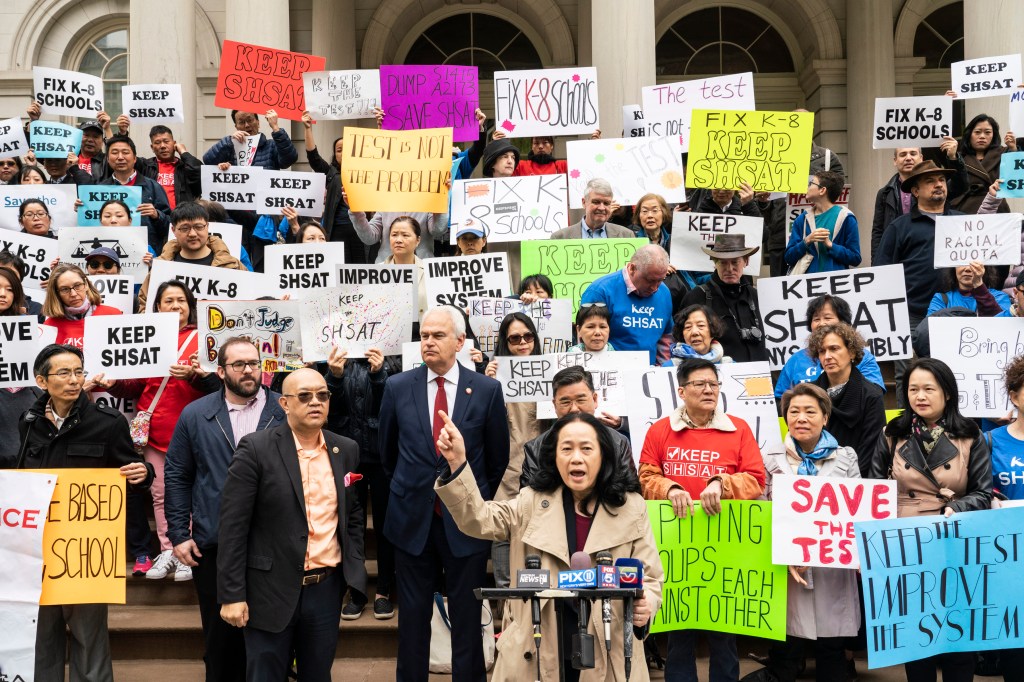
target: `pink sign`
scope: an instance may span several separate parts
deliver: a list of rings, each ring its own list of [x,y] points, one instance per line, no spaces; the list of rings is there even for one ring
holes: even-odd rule
[[[381,102],[385,113],[383,124],[384,130],[407,130],[452,127],[454,131],[454,141],[476,141],[481,134],[474,113],[479,105],[478,71],[476,66],[436,65],[382,65],[380,69]]]

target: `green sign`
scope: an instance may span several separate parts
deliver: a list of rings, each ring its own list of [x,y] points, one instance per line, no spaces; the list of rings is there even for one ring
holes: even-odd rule
[[[550,278],[554,288],[554,298],[567,299],[573,302],[573,316],[575,317],[584,290],[599,277],[622,269],[638,248],[648,243],[646,238],[558,240],[529,240],[521,243],[521,272],[524,278],[529,275],[542,274]]]
[[[677,518],[668,501],[648,501],[648,510],[665,575],[662,605],[652,624],[652,633],[685,629],[698,629],[749,635],[782,641],[786,636],[787,586],[788,567],[772,564],[771,503],[766,501],[723,501],[721,514],[709,517],[697,505],[694,515],[685,519]]]

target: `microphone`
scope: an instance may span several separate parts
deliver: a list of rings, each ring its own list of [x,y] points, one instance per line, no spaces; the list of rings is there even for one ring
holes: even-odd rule
[[[606,550],[596,553],[599,583],[599,588],[618,588],[618,571],[612,564],[612,554]],[[602,617],[604,628],[604,635],[607,653],[610,657],[611,647],[611,600],[606,597],[602,599]]]
[[[576,552],[570,557],[570,571],[559,571],[557,587],[561,589],[571,589],[597,588],[597,572],[592,566],[590,556],[584,552]]]
[[[571,665],[574,669],[579,670],[595,668],[595,637],[587,632],[590,615],[590,603],[584,598],[579,598],[577,602],[578,610],[578,632],[572,635]],[[577,582],[573,588],[584,587],[578,582],[587,582],[586,587],[596,587],[596,570],[592,567],[589,555],[584,552],[576,552],[571,556],[570,565],[571,569],[570,574],[583,574],[579,576],[570,576],[572,582]],[[562,587],[562,575],[565,571],[559,573],[559,587]]]
[[[531,554],[525,558],[526,568],[517,570],[517,588],[536,588],[545,589],[550,586],[550,570],[540,569],[541,563],[539,555]],[[537,682],[540,682],[540,675],[541,625],[541,610],[540,599],[536,596],[531,596],[531,610],[537,665]]]
[[[643,563],[638,559],[627,557],[616,559],[615,566],[619,572],[619,585],[624,588],[641,589],[643,585]],[[633,646],[633,597],[627,597],[624,601],[624,615],[623,619],[624,631],[624,666],[625,678],[628,682],[630,677]]]

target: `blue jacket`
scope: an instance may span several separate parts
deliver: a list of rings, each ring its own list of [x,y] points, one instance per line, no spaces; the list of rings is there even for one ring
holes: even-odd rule
[[[286,169],[293,165],[298,159],[298,154],[287,133],[282,128],[272,133],[273,143],[261,133],[259,142],[251,165],[261,167],[268,170],[277,170]],[[214,165],[225,162],[234,164],[234,147],[230,136],[226,136],[211,147],[203,156],[203,164],[208,165]]]
[[[858,224],[855,216],[850,212],[839,229],[831,249],[825,250],[823,244],[820,249],[814,248],[815,258],[807,269],[807,273],[829,272],[858,266],[862,260],[860,246]],[[784,256],[787,266],[793,266],[810,250],[804,239],[808,231],[806,212],[801,214],[794,220]]]
[[[939,310],[950,307],[961,307],[978,312],[978,302],[974,296],[964,294],[958,290],[935,293],[926,313],[930,316]],[[993,315],[990,311],[987,315],[984,311],[978,315],[982,316],[1010,316],[1009,312],[1012,302],[1009,296],[1001,290],[995,289],[987,289],[1001,310]]]
[[[814,382],[821,373],[821,366],[819,361],[809,355],[806,348],[793,354],[785,364],[778,378],[775,388],[775,398],[780,400],[784,392],[798,383]],[[866,380],[881,387],[884,394],[886,388],[876,358],[865,348],[863,357],[857,368]]]
[[[221,494],[236,447],[223,389],[198,399],[186,406],[180,416],[167,451],[164,473],[165,479],[165,513],[168,525],[167,534],[172,544],[176,546],[192,538],[200,549],[217,545],[220,514]],[[265,388],[266,403],[260,416],[257,430],[266,430],[286,423],[285,415],[278,401],[279,395]]]

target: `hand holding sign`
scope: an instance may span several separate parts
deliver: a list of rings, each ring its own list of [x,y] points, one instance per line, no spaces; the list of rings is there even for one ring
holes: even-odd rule
[[[676,516],[680,518],[687,518],[688,514],[693,516],[694,510],[694,505],[690,495],[684,488],[678,487],[670,490],[668,498],[672,505],[673,510]]]
[[[437,441],[438,450],[447,461],[452,472],[456,471],[466,462],[465,443],[459,430],[444,411],[440,410],[437,413],[444,422]]]

